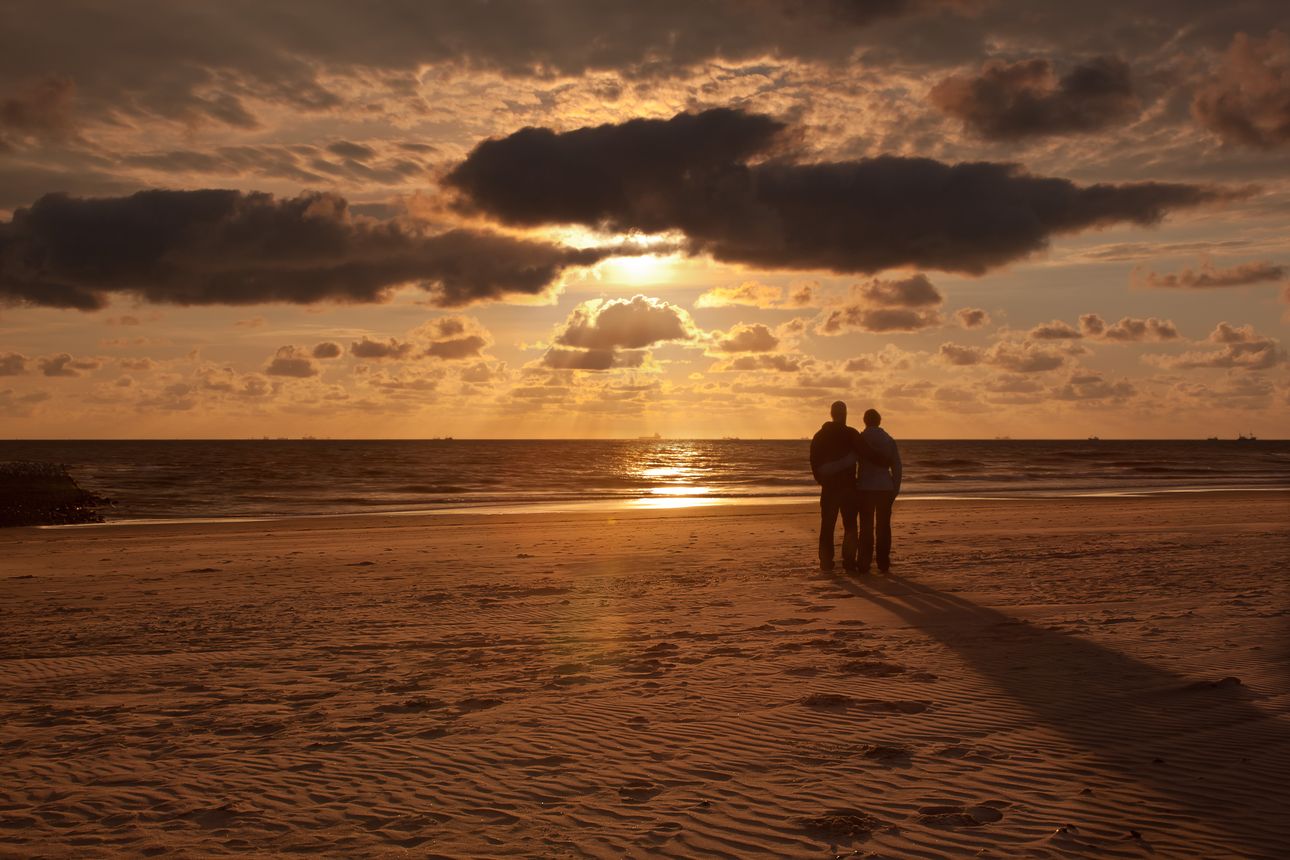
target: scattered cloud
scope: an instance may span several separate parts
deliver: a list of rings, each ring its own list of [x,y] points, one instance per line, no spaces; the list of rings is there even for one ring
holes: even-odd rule
[[[1090,372],[1079,372],[1071,374],[1063,384],[1053,389],[1051,395],[1054,399],[1072,401],[1117,401],[1126,399],[1136,394],[1136,389],[1128,380],[1109,381],[1102,374]]]
[[[307,351],[291,345],[287,345],[278,349],[264,371],[267,375],[300,378],[306,378],[317,376],[320,371]]]
[[[340,357],[343,353],[342,347],[337,343],[330,341],[324,341],[315,345],[312,351],[312,357],[318,359],[334,359]]]
[[[384,341],[377,341],[364,336],[359,340],[350,344],[350,352],[354,357],[366,360],[382,360],[387,359],[400,360],[409,357],[414,349],[414,344],[407,342],[401,342],[394,338]]]
[[[683,308],[660,299],[637,295],[630,299],[594,300],[577,305],[554,337],[554,344],[543,357],[542,363],[551,368],[588,370],[605,370],[616,367],[640,367],[644,359],[644,349],[663,343],[693,340],[699,332]]]
[[[21,354],[14,352],[4,354],[0,354],[0,376],[13,376],[26,373],[28,358]]]
[[[488,342],[482,335],[472,335],[433,342],[428,346],[425,354],[430,357],[448,360],[459,360],[478,357]]]
[[[1079,339],[1084,336],[1081,332],[1063,321],[1053,320],[1037,326],[1030,330],[1027,336],[1032,339],[1039,340]]]
[[[942,363],[957,366],[988,365],[1014,373],[1038,373],[1057,369],[1065,364],[1066,358],[1061,354],[1038,346],[1028,341],[1017,342],[999,341],[987,349],[948,342],[940,346],[937,356]]]
[[[80,377],[83,372],[95,370],[101,366],[101,362],[95,359],[76,359],[66,352],[37,359],[37,364],[42,374],[47,377]]]
[[[1220,322],[1206,339],[1209,343],[1219,345],[1219,349],[1190,351],[1177,355],[1147,355],[1144,360],[1162,367],[1174,369],[1221,368],[1240,370],[1267,370],[1286,361],[1286,353],[1276,340],[1257,333],[1251,325],[1237,327],[1225,322]]]
[[[1192,112],[1197,122],[1231,143],[1265,149],[1290,143],[1290,35],[1274,29],[1263,39],[1243,33],[1236,34],[1212,80],[1197,92],[1192,103]]]
[[[739,305],[762,308],[771,308],[779,306],[784,296],[784,288],[753,281],[745,281],[737,285],[711,288],[703,293],[695,300],[694,307],[699,308],[725,307]]]
[[[850,303],[825,311],[818,320],[815,329],[821,335],[836,335],[855,330],[871,332],[912,332],[941,325],[943,320],[937,308],[944,298],[926,276],[920,273],[901,280],[874,280],[854,286]]]
[[[806,363],[802,356],[779,354],[762,353],[738,356],[715,366],[713,370],[719,372],[727,371],[750,372],[770,371],[780,373],[792,373],[801,371]]]
[[[967,307],[956,310],[955,316],[960,326],[965,329],[973,329],[982,327],[986,325],[990,322],[990,316],[984,309]]]
[[[1249,262],[1222,269],[1207,261],[1197,269],[1184,268],[1175,273],[1163,274],[1147,271],[1140,274],[1135,272],[1134,282],[1150,288],[1183,289],[1202,289],[1236,287],[1285,281],[1290,271],[1285,265],[1264,261]]]
[[[713,340],[713,349],[719,352],[754,353],[765,353],[774,351],[780,344],[780,339],[764,324],[741,324],[732,328],[729,332],[716,334]]]
[[[660,299],[637,295],[630,299],[598,300],[584,303],[576,307],[554,341],[561,346],[585,349],[642,349],[662,342],[687,340],[693,337],[696,330],[687,313],[680,307]]]
[[[40,391],[36,392],[19,393],[12,389],[0,389],[0,414],[16,417],[29,417],[33,412],[33,407],[37,404],[51,399],[51,395],[47,392]]]

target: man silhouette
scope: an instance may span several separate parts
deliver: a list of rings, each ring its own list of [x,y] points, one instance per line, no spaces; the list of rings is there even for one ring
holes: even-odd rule
[[[859,513],[859,543],[858,566],[861,573],[868,573],[875,551],[875,530],[877,567],[883,573],[889,571],[892,539],[891,522],[893,506],[901,486],[903,471],[897,445],[890,435],[880,427],[881,415],[876,409],[868,409],[862,417],[866,428],[860,435],[869,449],[886,459],[886,464],[880,465],[874,460],[862,460],[857,484]]]
[[[887,459],[870,448],[857,430],[847,425],[847,405],[840,400],[831,405],[831,421],[825,423],[812,439],[810,457],[813,476],[820,485],[821,525],[819,539],[819,558],[821,569],[827,571],[834,569],[834,548],[833,535],[839,513],[843,518],[844,537],[842,547],[843,565],[846,570],[856,570],[858,496],[856,480],[856,462],[887,465]]]

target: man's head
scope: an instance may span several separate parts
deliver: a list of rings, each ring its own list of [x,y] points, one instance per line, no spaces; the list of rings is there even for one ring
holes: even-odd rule
[[[842,424],[846,424],[847,414],[847,405],[842,401],[836,401],[831,404],[830,413],[833,421]]]
[[[881,415],[877,410],[870,408],[863,413],[863,421],[866,427],[878,427],[881,423]]]

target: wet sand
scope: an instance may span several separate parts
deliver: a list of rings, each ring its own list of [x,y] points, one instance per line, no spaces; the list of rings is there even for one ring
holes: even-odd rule
[[[813,562],[817,514],[811,505],[505,516],[393,517],[0,531],[0,857],[50,857],[328,854],[332,856],[1283,857],[1290,849],[1290,525],[1290,493],[992,502],[900,502],[891,576],[822,575]]]

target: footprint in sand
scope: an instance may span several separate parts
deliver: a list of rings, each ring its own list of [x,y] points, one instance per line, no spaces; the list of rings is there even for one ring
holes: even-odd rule
[[[505,702],[501,699],[484,697],[469,697],[459,701],[457,704],[458,711],[464,714],[493,708],[501,705]]]
[[[929,708],[928,703],[914,700],[861,700],[842,694],[816,693],[807,696],[800,700],[801,704],[817,710],[836,711],[846,711],[854,709],[871,713],[887,713],[916,714],[924,712]]]
[[[841,673],[849,675],[857,675],[874,678],[885,678],[903,674],[907,671],[903,665],[877,660],[854,660],[843,664],[840,668]]]
[[[817,816],[801,817],[796,822],[801,829],[815,836],[826,838],[846,838],[855,839],[868,837],[882,826],[879,820],[859,810],[846,808],[826,809],[823,814]]]
[[[646,780],[634,780],[618,788],[618,794],[625,802],[634,803],[645,803],[664,791],[664,787]]]
[[[859,754],[867,759],[888,764],[897,764],[908,763],[912,757],[912,752],[907,746],[896,744],[864,744],[859,749]]]
[[[1002,801],[989,801],[974,806],[953,805],[935,805],[922,807],[918,810],[921,821],[926,824],[938,826],[963,827],[976,827],[1002,820],[1003,816],[1001,809],[1009,805]]]

